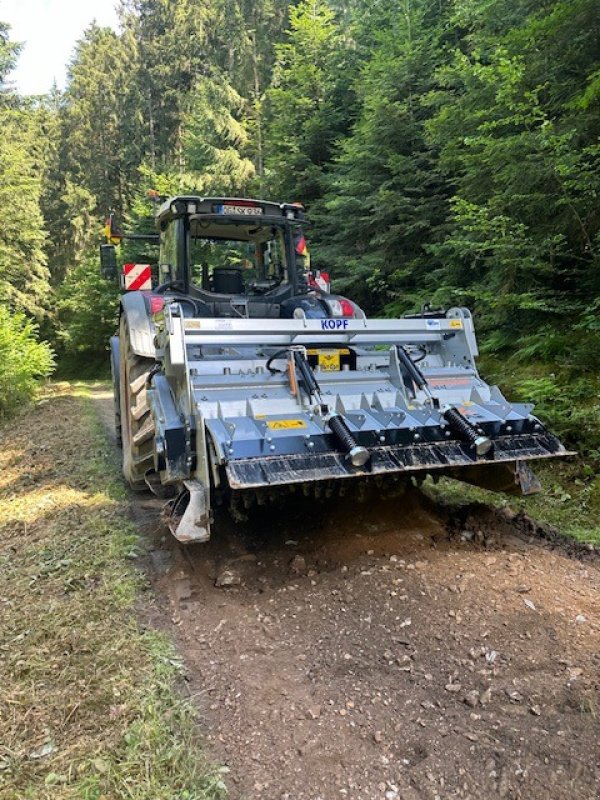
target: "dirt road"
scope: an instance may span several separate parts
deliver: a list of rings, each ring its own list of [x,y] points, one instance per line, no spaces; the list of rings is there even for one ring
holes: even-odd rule
[[[523,534],[511,519],[479,509],[458,524],[448,525],[447,514],[414,489],[400,497],[361,503],[351,497],[318,506],[310,500],[236,524],[226,519],[210,544],[181,550],[157,523],[159,502],[133,497],[132,506],[149,551],[145,562],[157,589],[153,624],[170,627],[187,666],[190,690],[195,699],[211,757],[230,766],[229,788],[232,800],[431,800],[451,798],[507,798],[587,800],[600,796],[600,574],[596,555],[580,552],[575,558],[543,541]],[[105,419],[111,418],[107,401],[100,399]]]

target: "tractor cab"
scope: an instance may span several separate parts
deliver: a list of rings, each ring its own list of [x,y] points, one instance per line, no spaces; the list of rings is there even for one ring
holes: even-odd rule
[[[123,234],[116,228],[112,213],[104,227],[108,243],[100,245],[101,267],[103,277],[110,279],[117,276],[116,245],[122,240],[139,240],[158,245],[158,266],[154,269],[148,264],[124,264],[121,285],[126,292],[121,301],[122,307],[142,304],[148,319],[166,303],[178,303],[185,317],[206,318],[286,319],[304,317],[308,319],[347,318],[364,317],[362,310],[351,301],[331,293],[328,273],[311,271],[304,231],[309,224],[301,204],[237,198],[205,198],[197,196],[175,196],[162,203],[156,215],[157,234]],[[127,295],[136,293],[143,297],[127,299]]]
[[[184,311],[202,317],[278,318],[292,315],[297,303],[294,298],[306,297],[315,288],[310,286],[296,243],[303,238],[303,229],[307,223],[301,206],[248,199],[206,198],[188,196],[172,198],[163,204],[157,213],[160,241],[157,293],[182,296]],[[328,315],[314,297],[313,311]]]

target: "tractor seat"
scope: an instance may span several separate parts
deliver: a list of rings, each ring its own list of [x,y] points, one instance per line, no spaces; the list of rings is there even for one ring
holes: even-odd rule
[[[245,290],[242,272],[242,268],[237,266],[228,266],[226,267],[215,267],[213,271],[212,280],[212,292],[219,294],[225,294],[236,295],[243,294]]]

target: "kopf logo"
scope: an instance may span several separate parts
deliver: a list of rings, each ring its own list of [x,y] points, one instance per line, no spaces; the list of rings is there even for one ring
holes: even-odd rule
[[[321,322],[321,328],[324,330],[333,330],[348,329],[348,319],[322,319]]]

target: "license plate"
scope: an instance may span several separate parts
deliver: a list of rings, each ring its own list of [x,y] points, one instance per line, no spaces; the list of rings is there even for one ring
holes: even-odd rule
[[[252,216],[259,216],[263,213],[261,207],[249,206],[227,205],[222,205],[220,208],[220,213],[227,215]]]
[[[318,364],[321,371],[340,371],[341,350],[320,350],[318,353]]]

